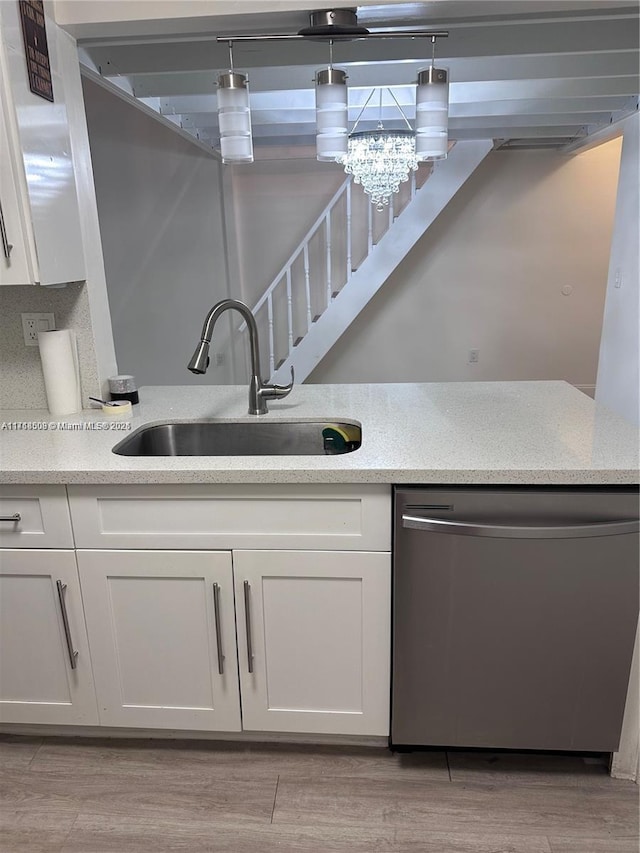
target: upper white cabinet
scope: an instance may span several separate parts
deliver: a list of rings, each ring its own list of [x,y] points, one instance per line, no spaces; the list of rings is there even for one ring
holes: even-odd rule
[[[0,721],[11,723],[40,723],[97,725],[98,718],[81,596],[74,551],[60,550],[7,550],[0,550]]]
[[[53,85],[54,103],[30,92],[18,4],[17,0],[0,1],[0,145],[0,201],[4,226],[0,243],[0,285],[30,284],[57,285],[86,278],[80,217],[65,95],[64,79],[60,71],[59,40],[71,38],[46,16],[46,30]]]

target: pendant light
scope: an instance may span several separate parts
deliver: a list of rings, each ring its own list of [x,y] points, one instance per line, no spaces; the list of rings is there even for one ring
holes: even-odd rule
[[[249,100],[248,79],[246,75],[235,71],[233,67],[232,43],[229,43],[230,71],[219,74],[217,95],[221,153],[223,163],[253,163],[253,148]]]
[[[333,41],[330,40],[330,59],[328,68],[318,71],[316,75],[316,140],[317,160],[322,161],[332,161],[347,154],[348,142],[348,122],[347,101],[348,95],[346,82],[347,76],[344,71],[333,67]]]
[[[416,102],[416,155],[419,161],[442,159],[446,158],[448,151],[448,73],[446,69],[435,68],[435,38],[432,38],[432,61],[429,67],[419,72],[417,81]]]

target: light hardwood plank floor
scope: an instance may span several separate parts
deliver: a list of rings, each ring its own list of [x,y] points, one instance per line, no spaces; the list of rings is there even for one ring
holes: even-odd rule
[[[94,739],[28,738],[0,735],[0,852],[5,853],[160,853],[183,850],[189,853],[443,853],[638,853],[638,786],[610,779],[602,762],[579,757],[478,752],[430,752],[402,754],[371,748]]]

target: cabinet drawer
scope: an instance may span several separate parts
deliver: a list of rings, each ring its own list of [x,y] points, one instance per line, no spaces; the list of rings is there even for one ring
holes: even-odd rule
[[[0,520],[0,547],[17,548],[73,548],[74,544],[65,486],[0,486],[0,518],[9,520]],[[10,519],[15,516],[20,516],[14,521]]]
[[[300,549],[389,551],[391,539],[391,490],[385,485],[341,486],[256,486],[216,485],[150,486],[70,486],[68,490],[76,544],[80,548],[171,549],[295,548]]]

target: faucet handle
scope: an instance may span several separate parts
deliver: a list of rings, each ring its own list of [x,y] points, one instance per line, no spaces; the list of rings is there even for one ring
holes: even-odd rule
[[[285,397],[290,393],[294,386],[295,378],[294,369],[291,365],[291,382],[285,386],[275,384],[273,385],[266,385],[262,386],[261,393],[266,399],[280,399]]]

